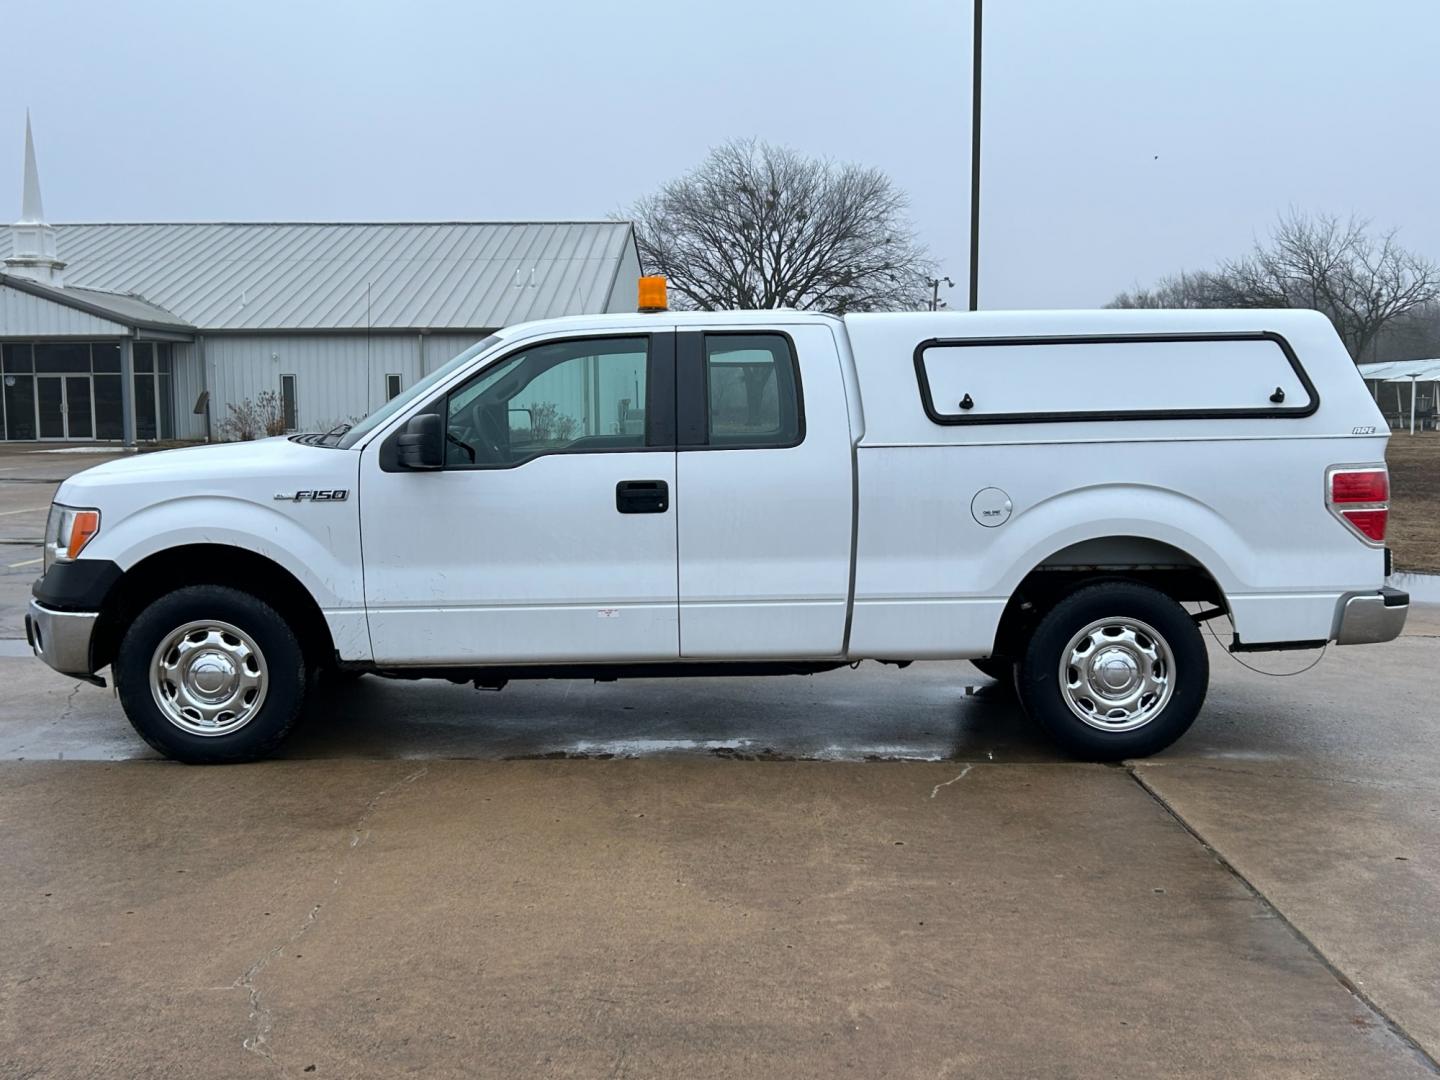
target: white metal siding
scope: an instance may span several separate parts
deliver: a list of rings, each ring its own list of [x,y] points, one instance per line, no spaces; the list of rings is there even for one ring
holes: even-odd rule
[[[198,346],[192,343],[177,343],[173,350],[173,389],[176,437],[182,439],[203,439],[206,435],[204,415],[194,415],[193,410],[199,395],[204,388],[203,376],[198,355]]]
[[[316,430],[361,417],[386,401],[385,375],[395,373],[402,375],[402,386],[407,387],[419,379],[419,334],[233,335],[205,335],[205,351],[217,434],[231,404],[254,398],[267,389],[279,393],[281,374],[296,375],[297,418],[301,429]],[[432,369],[461,350],[446,340],[458,335],[428,335],[425,353]],[[462,339],[467,344],[478,338],[473,335]]]
[[[127,327],[7,286],[0,286],[0,338],[33,337],[113,337],[129,335]]]
[[[622,313],[637,311],[638,299],[638,280],[641,274],[641,268],[636,245],[632,243],[626,246],[612,287],[604,311],[608,313]]]
[[[431,334],[426,336],[425,347],[425,366],[423,374],[427,374],[443,365],[487,335],[475,333],[467,334]],[[411,385],[407,379],[405,386]]]

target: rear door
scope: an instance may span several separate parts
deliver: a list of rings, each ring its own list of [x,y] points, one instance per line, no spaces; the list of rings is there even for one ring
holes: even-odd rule
[[[681,331],[677,336],[677,433],[676,496],[679,567],[680,653],[686,659],[806,658],[839,656],[844,651],[851,574],[853,507],[853,450],[840,359],[830,326],[819,323]]]
[[[376,662],[404,666],[676,659],[679,653],[676,564],[673,332],[657,331],[548,338],[518,346],[418,410],[443,416],[448,440],[445,468],[434,471],[400,470],[384,447],[394,435],[367,447],[361,467],[361,519],[368,623]]]

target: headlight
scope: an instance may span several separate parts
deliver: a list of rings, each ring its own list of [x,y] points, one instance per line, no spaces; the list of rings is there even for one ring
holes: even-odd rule
[[[68,562],[74,560],[99,531],[100,523],[100,514],[98,510],[67,507],[59,504],[52,504],[47,522],[43,556],[43,569],[47,572],[54,562]]]

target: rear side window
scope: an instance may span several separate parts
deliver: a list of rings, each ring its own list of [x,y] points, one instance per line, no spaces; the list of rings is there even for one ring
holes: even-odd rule
[[[1078,420],[1123,420],[1308,416],[1318,407],[1318,394],[1287,341],[1275,333],[1256,333],[1100,337],[931,340],[916,348],[915,363],[922,399],[930,419],[939,424],[1017,423]]]
[[[801,441],[801,417],[795,359],[788,337],[780,334],[762,333],[754,334],[706,334],[705,339],[705,375],[708,400],[708,444],[713,447],[742,448],[792,447]]]

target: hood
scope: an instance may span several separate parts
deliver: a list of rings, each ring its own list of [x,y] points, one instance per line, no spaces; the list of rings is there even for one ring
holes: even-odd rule
[[[85,506],[84,493],[135,484],[179,483],[200,486],[252,478],[280,480],[297,475],[354,476],[358,451],[299,444],[284,436],[248,442],[222,443],[132,455],[87,469],[67,479],[56,494],[56,501]]]

